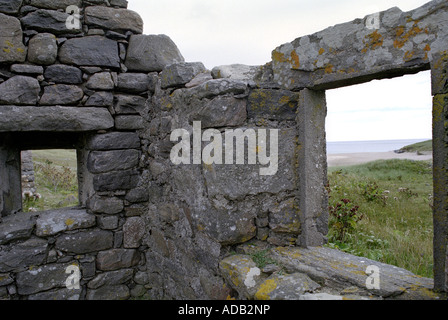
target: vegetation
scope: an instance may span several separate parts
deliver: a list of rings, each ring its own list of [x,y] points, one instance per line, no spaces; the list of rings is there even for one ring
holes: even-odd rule
[[[433,148],[433,144],[432,146],[433,141],[431,140],[427,141],[426,141],[410,145],[405,147],[400,150],[402,152],[417,153],[432,152]]]
[[[422,161],[396,160],[377,161],[362,165],[340,168],[329,168],[330,221],[329,246],[349,253],[396,266],[406,269],[420,276],[433,277],[433,248],[432,237],[433,233],[432,206],[433,191],[432,186],[432,168],[430,162]]]
[[[40,150],[38,151],[33,151],[33,158],[35,174],[35,186],[38,197],[32,196],[26,196],[23,200],[24,212],[35,211],[41,211],[78,205],[78,191],[77,174],[76,151],[70,150]]]

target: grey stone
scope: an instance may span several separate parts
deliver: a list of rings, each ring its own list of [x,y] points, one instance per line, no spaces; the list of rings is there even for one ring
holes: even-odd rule
[[[198,62],[194,63],[189,63],[183,62],[181,63],[175,63],[168,66],[163,70],[160,76],[161,78],[161,84],[162,88],[176,87],[183,86],[188,83],[193,79],[200,73],[207,71],[205,67],[202,63]]]
[[[213,78],[211,74],[211,72],[202,72],[195,76],[191,81],[186,84],[185,85],[186,88],[190,88],[198,86],[208,81],[213,80]]]
[[[32,294],[28,296],[28,300],[35,301],[75,301],[80,300],[81,296],[81,289],[77,290],[73,290],[65,288],[61,289],[51,290],[50,291],[37,293],[36,294]],[[67,273],[67,277],[69,276]]]
[[[130,292],[128,287],[124,285],[119,285],[117,286],[105,286],[100,288],[96,290],[88,290],[86,295],[87,300],[107,300],[111,301],[116,300],[128,300],[130,297]]]
[[[87,37],[70,39],[64,42],[59,51],[59,58],[62,63],[81,66],[92,66],[116,68],[120,68],[120,60],[118,52],[118,45],[116,41],[100,36],[89,36]]]
[[[44,93],[41,98],[39,104],[42,105],[76,105],[83,99],[84,93],[82,89],[75,85],[58,84],[54,85],[51,85],[44,88]]]
[[[83,31],[79,29],[68,29],[66,23],[70,16],[68,13],[52,10],[40,9],[29,13],[25,17],[21,18],[21,22],[26,29],[30,29],[35,30],[41,32],[49,32],[57,35],[68,34],[75,34]]]
[[[147,189],[145,188],[138,188],[131,190],[127,193],[126,198],[126,200],[132,203],[136,203],[145,202],[149,200],[149,193]]]
[[[16,280],[19,295],[30,295],[58,288],[66,288],[66,280],[69,275],[66,272],[67,268],[74,264],[68,263],[64,264],[52,264],[34,267],[26,271],[17,273]]]
[[[95,175],[93,181],[94,190],[100,192],[107,191],[124,190],[128,190],[132,189],[136,187],[138,183],[138,178],[139,178],[137,170],[127,170],[125,171],[121,171],[111,172],[100,174]]]
[[[1,13],[12,14],[18,13],[19,10],[22,5],[23,0],[0,0],[0,11]]]
[[[128,0],[111,0],[110,2],[111,6],[115,6],[123,8],[127,8],[128,4]]]
[[[119,218],[116,216],[100,216],[102,217],[98,217],[98,227],[104,230],[113,230],[117,228],[119,223]]]
[[[39,33],[32,38],[29,42],[28,47],[28,61],[35,64],[42,65],[50,65],[56,62],[58,51],[58,47],[57,43],[56,38],[53,34],[47,33]]]
[[[260,118],[272,120],[296,120],[297,112],[299,97],[299,93],[295,93],[290,91],[284,90],[259,89],[251,92],[248,99],[248,116],[251,118]]]
[[[315,282],[308,276],[301,273],[295,273],[290,275],[273,275],[260,284],[257,291],[253,297],[257,300],[298,300],[307,293],[313,293],[322,286]]]
[[[427,290],[432,290],[434,280],[417,276],[406,270],[393,266],[370,260],[362,257],[358,257],[336,250],[322,247],[308,248],[297,248],[279,248],[272,251],[271,257],[280,263],[290,272],[298,272],[306,274],[319,283],[332,283],[332,288],[341,290],[345,289],[348,285],[355,286],[365,291],[370,295],[379,296],[385,298],[390,298],[400,296],[418,298],[427,298]],[[379,268],[380,274],[380,284],[379,289],[369,289],[366,285],[369,275],[367,268],[370,266],[375,266]]]
[[[90,289],[97,289],[103,286],[110,286],[124,284],[128,282],[132,279],[134,273],[134,269],[124,269],[122,270],[112,271],[103,273],[99,275],[90,281],[86,286]]]
[[[115,86],[112,77],[111,73],[107,72],[103,72],[99,73],[96,73],[90,77],[86,85],[87,88],[94,90],[110,90],[114,89]]]
[[[261,71],[261,66],[251,66],[239,64],[233,64],[231,65],[225,65],[216,67],[212,69],[212,75],[214,79],[218,79],[225,78],[229,79],[247,81],[254,80]]]
[[[113,244],[113,233],[108,231],[100,230],[94,230],[90,231],[82,231],[77,233],[64,235],[66,234],[61,235],[56,239],[56,243],[55,247],[59,250],[65,252],[77,254],[84,254],[99,251],[106,250],[112,248]]]
[[[29,65],[21,64],[15,64],[11,66],[11,72],[13,72],[18,74],[31,75],[42,75],[44,71],[42,66]]]
[[[129,71],[146,72],[151,72],[153,71],[160,72],[167,66],[174,63],[184,62],[184,59],[179,50],[172,40],[167,35],[132,35],[129,42],[129,45],[125,64]]]
[[[100,91],[102,92],[96,92],[92,95],[88,99],[85,104],[86,107],[112,107],[114,102],[114,98],[113,93],[104,91]]]
[[[89,208],[93,213],[102,214],[117,214],[123,211],[124,207],[123,201],[121,199],[113,197],[104,197],[94,196],[93,198],[89,200]]]
[[[88,214],[85,210],[73,208],[53,210],[40,213],[36,223],[36,235],[42,237],[52,236],[62,232],[88,228],[95,226],[96,222],[95,216]]]
[[[138,248],[141,244],[144,235],[146,231],[146,227],[143,219],[139,217],[132,217],[127,219],[123,227],[124,239],[124,248],[130,249],[134,248]]]
[[[118,82],[117,89],[121,91],[133,93],[140,93],[147,92],[150,87],[150,83],[152,79],[148,74],[142,73],[122,73],[118,75]]]
[[[12,247],[2,247],[2,251],[0,251],[0,272],[3,273],[13,271],[18,271],[22,270],[31,266],[37,266],[42,264],[45,262],[48,245],[47,241],[40,239],[34,238],[22,243],[17,244]]]
[[[17,214],[8,216],[3,218],[0,224],[0,245],[6,244],[12,241],[29,238],[31,235],[36,223],[36,216],[32,215],[28,213],[19,213]]]
[[[247,114],[246,101],[242,99],[237,99],[232,96],[224,95],[226,96],[219,96],[206,103],[203,107],[192,115],[192,119],[195,121],[201,121],[202,128],[212,128],[229,127],[242,126],[245,122],[247,118]]]
[[[117,170],[125,170],[134,168],[138,165],[139,161],[139,151],[130,149],[128,150],[104,151],[94,151],[89,154],[89,158],[87,164],[88,170],[92,173],[102,173]]]
[[[215,97],[219,95],[232,94],[237,95],[246,93],[247,86],[245,83],[239,80],[221,79],[211,80],[192,88],[186,90],[186,94],[197,97],[199,99],[207,98],[210,99]]]
[[[125,268],[129,268],[137,265],[140,260],[140,256],[137,250],[131,249],[111,249],[113,250],[99,252],[97,256],[97,269],[104,271],[112,271]]]
[[[138,96],[130,95],[124,95],[120,94],[115,96],[115,100],[114,109],[117,114],[142,114],[146,106],[146,99],[142,97]]]
[[[43,108],[29,107],[5,106],[0,107],[0,132],[40,131],[69,132],[79,132],[101,130],[111,129],[114,125],[113,119],[107,109],[101,108],[87,108],[65,107],[47,107]]]
[[[144,124],[144,120],[141,116],[133,115],[124,115],[120,116],[115,117],[115,126],[117,130],[136,130],[143,129],[145,125]]]
[[[105,29],[117,31],[132,31],[133,33],[140,34],[143,32],[143,21],[139,14],[133,11],[125,9],[117,9],[108,7],[100,6],[90,6],[85,9],[85,23],[90,26],[100,27]]]
[[[26,58],[27,53],[27,49],[24,45],[22,41],[23,35],[21,24],[17,18],[13,17],[0,13],[0,26],[2,42],[0,49],[0,63],[24,62]]]
[[[68,6],[73,5],[79,7],[81,7],[82,3],[82,0],[30,0],[30,5],[35,7],[55,10],[58,9],[63,9],[65,10]]]
[[[116,132],[111,133],[96,135],[91,139],[87,142],[87,148],[91,150],[108,150],[131,149],[138,149],[141,147],[140,140],[138,135],[134,133]]]
[[[139,271],[135,273],[134,280],[137,284],[144,285],[148,284],[150,280],[147,272]]]
[[[14,282],[14,280],[11,276],[10,274],[0,274],[0,287],[3,287],[9,285]]]
[[[35,79],[30,77],[22,76],[15,76],[0,84],[0,104],[27,105],[36,105],[38,100],[40,91],[40,87],[39,82]]]
[[[292,198],[282,202],[277,205],[270,208],[269,221],[269,226],[271,230],[277,233],[284,233],[298,235],[301,230],[301,226],[299,212],[297,209],[298,205],[296,199]]]
[[[59,64],[55,65],[48,66],[45,70],[44,74],[46,81],[64,84],[80,84],[83,82],[82,75],[82,71],[78,68],[70,66]]]

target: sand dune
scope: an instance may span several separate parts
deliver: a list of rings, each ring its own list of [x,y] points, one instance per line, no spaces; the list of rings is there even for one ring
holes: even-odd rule
[[[392,151],[392,152],[366,153],[337,154],[328,155],[328,167],[341,166],[347,166],[361,164],[369,162],[378,160],[399,159],[422,160],[432,160],[432,154],[418,155],[415,153],[406,153],[398,154]]]

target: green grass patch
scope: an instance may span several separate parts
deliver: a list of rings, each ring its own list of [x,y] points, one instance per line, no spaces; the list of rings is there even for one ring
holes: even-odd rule
[[[362,165],[334,168],[329,169],[330,212],[339,205],[338,212],[343,215],[331,214],[330,219],[329,247],[336,248],[346,252],[403,268],[421,276],[433,278],[433,226],[432,213],[433,183],[432,166],[430,162],[422,161],[400,160],[391,160],[377,161]],[[341,225],[345,220],[346,226],[342,235]],[[353,218],[349,210],[355,210],[356,214]],[[344,206],[343,198],[348,204]]]
[[[413,153],[424,152],[432,152],[433,150],[433,141],[431,140],[427,140],[429,141],[426,141],[410,145],[402,148],[400,151],[405,152]]]
[[[40,197],[27,198],[23,199],[23,209],[25,212],[34,211],[42,211],[59,208],[76,206],[79,204],[78,195],[77,168],[76,150],[40,150],[38,151],[32,151],[35,175],[35,188]]]

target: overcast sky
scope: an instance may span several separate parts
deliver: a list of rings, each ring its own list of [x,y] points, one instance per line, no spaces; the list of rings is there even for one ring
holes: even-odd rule
[[[262,65],[270,61],[272,50],[284,43],[289,42],[301,36],[314,33],[333,25],[346,22],[396,6],[405,11],[413,10],[429,1],[425,0],[185,0],[129,0],[128,8],[139,13],[144,18],[144,34],[167,34],[177,45],[187,62],[202,62],[209,70],[216,66],[232,64]],[[328,116],[326,129],[328,141],[378,140],[431,138],[431,100],[429,71],[392,80],[373,81],[367,84],[340,89],[327,91]]]

